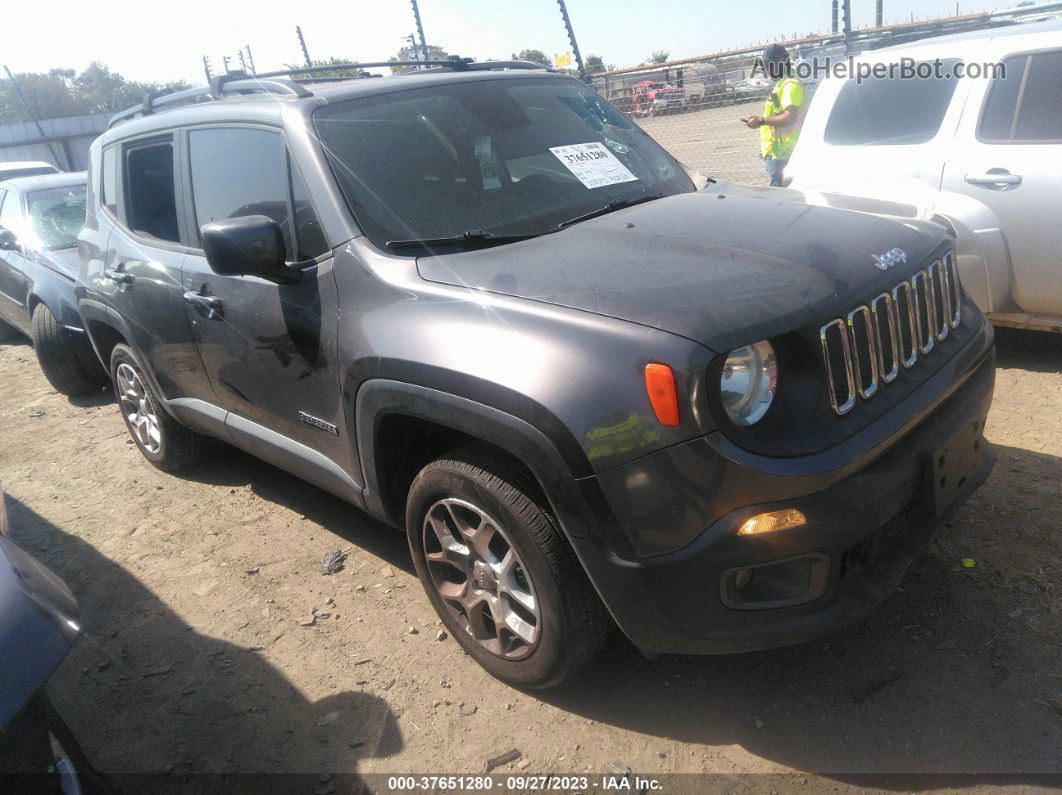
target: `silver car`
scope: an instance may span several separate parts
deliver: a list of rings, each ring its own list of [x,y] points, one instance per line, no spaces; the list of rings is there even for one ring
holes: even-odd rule
[[[958,240],[957,257],[963,285],[996,325],[1062,331],[1062,226],[1058,209],[1062,198],[1062,103],[1058,100],[1062,78],[1062,21],[1049,21],[931,39],[868,53],[854,61],[866,71],[878,63],[881,77],[831,76],[822,81],[811,104],[794,154],[787,169],[788,185],[828,204],[905,217],[932,219],[951,227]]]

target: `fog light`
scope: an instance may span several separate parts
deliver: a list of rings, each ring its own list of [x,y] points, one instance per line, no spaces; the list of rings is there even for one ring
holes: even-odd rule
[[[753,535],[773,532],[788,529],[802,525],[806,523],[806,516],[798,509],[789,508],[755,515],[747,519],[738,530],[738,535]]]
[[[748,587],[752,580],[753,572],[751,569],[741,569],[735,575],[734,582],[734,586],[737,591],[743,591]]]

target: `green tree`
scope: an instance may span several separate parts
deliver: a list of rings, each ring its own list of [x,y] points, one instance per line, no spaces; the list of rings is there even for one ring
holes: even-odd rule
[[[659,50],[651,53],[649,60],[652,63],[658,64],[667,62],[670,57],[670,51]]]
[[[586,71],[592,74],[608,71],[612,68],[604,63],[601,56],[591,54],[586,57],[585,64]]]
[[[423,60],[423,56],[422,51],[419,45],[415,48],[408,45],[401,48],[396,55],[389,60],[394,61],[410,61]],[[428,60],[445,60],[449,59],[450,55],[443,47],[435,45],[427,45]],[[394,73],[399,73],[416,67],[410,67],[392,66],[390,70]]]
[[[115,112],[139,103],[145,94],[162,89],[177,90],[190,87],[183,81],[174,81],[164,84],[129,81],[99,62],[94,62],[78,75],[73,69],[53,69],[46,73],[21,73],[14,76],[34,117],[43,119],[102,112]],[[27,122],[31,120],[30,113],[19,99],[11,81],[3,79],[0,83],[0,123]]]
[[[356,78],[366,73],[364,71],[352,68],[338,68],[336,69],[312,74],[304,77],[308,81],[317,78]],[[315,67],[326,67],[334,65],[339,66],[357,61],[354,59],[345,59],[332,56],[326,59],[312,59],[310,66]],[[284,64],[285,68],[292,69],[305,68],[305,64]]]
[[[511,55],[513,60],[525,60],[541,64],[547,67],[553,67],[552,59],[548,57],[545,53],[537,49],[523,49],[519,53]]]

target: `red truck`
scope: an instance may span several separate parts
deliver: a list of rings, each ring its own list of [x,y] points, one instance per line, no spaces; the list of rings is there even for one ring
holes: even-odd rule
[[[668,83],[648,80],[643,80],[630,86],[629,90],[630,114],[637,116],[654,116],[669,112],[681,112],[685,106],[686,93],[684,89],[675,87]]]

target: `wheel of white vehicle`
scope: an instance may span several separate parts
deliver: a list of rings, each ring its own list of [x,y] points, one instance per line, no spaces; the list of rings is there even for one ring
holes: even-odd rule
[[[608,615],[534,483],[523,472],[486,446],[470,445],[426,466],[415,478],[407,500],[406,525],[416,569],[429,598],[451,634],[476,661],[498,679],[515,686],[540,689],[556,686],[574,676],[599,650],[607,634]]]
[[[32,339],[35,352],[42,371],[54,389],[64,395],[75,396],[99,390],[107,383],[107,376],[84,336],[68,331],[61,326],[47,306],[42,303],[35,307],[32,317]]]
[[[119,407],[133,441],[147,460],[162,471],[174,471],[195,461],[201,455],[202,437],[181,425],[162,409],[158,399],[144,375],[143,369],[130,348],[123,344],[117,344],[112,352],[110,364],[111,377]]]

